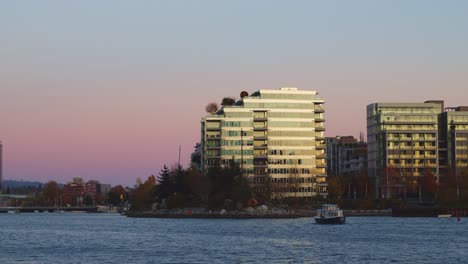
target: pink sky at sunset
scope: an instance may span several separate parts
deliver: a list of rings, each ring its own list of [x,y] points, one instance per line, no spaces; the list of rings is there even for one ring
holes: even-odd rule
[[[207,102],[219,102],[226,96],[238,96],[242,90],[274,89],[285,86],[317,91],[326,100],[326,136],[345,135],[358,136],[360,131],[366,132],[365,109],[367,104],[380,101],[422,101],[442,98],[447,106],[468,105],[466,93],[468,80],[468,20],[458,6],[429,7],[398,2],[398,8],[390,4],[380,6],[369,3],[338,9],[336,4],[300,2],[293,4],[274,2],[263,12],[267,2],[226,4],[202,4],[181,10],[179,4],[153,3],[147,6],[122,3],[104,11],[88,2],[74,3],[72,8],[63,4],[49,4],[45,1],[26,10],[20,3],[0,4],[0,137],[4,147],[4,179],[68,182],[73,176],[99,180],[104,183],[132,185],[137,177],[145,178],[151,174],[157,174],[164,164],[172,165],[177,162],[178,148],[182,145],[182,164],[186,166],[194,146],[200,137],[200,123]]]

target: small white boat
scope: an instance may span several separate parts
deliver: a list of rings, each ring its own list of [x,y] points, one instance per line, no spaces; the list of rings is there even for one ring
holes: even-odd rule
[[[17,210],[8,210],[7,213],[12,214],[16,214],[20,212]]]
[[[441,218],[449,218],[453,215],[449,214],[440,214],[436,217]]]
[[[338,206],[333,204],[323,204],[321,208],[317,210],[317,213],[315,217],[315,220],[317,224],[344,224],[345,222],[345,217],[342,210],[340,210]]]

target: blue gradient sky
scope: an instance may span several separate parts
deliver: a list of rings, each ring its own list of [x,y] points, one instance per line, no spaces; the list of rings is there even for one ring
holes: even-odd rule
[[[326,101],[327,136],[357,134],[365,129],[365,105],[378,101],[422,101],[430,99],[444,99],[447,106],[468,105],[467,87],[468,79],[468,1],[125,1],[2,1],[0,5],[0,139],[4,144],[4,177],[10,179],[67,181],[76,176],[112,183],[134,184],[135,178],[158,172],[163,164],[171,165],[177,162],[178,146],[182,146],[182,163],[187,164],[193,146],[200,138],[199,121],[204,114],[204,106],[211,101],[219,102],[223,96],[238,96],[240,91],[289,86],[318,91]]]

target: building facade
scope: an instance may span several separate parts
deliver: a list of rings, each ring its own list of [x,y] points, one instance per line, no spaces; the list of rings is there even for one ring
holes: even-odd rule
[[[243,91],[244,96],[232,106],[225,106],[217,112],[204,118],[202,122],[202,170],[206,171],[211,166],[218,164],[225,166],[233,161],[240,164],[243,174],[249,178],[256,191],[261,191],[262,187],[266,180],[271,182],[273,198],[298,197],[312,197],[318,195],[327,196],[325,151],[324,100],[319,97],[317,92],[301,90],[294,88],[282,88],[278,90],[259,90],[249,96]]]
[[[73,182],[65,185],[62,192],[63,200],[64,205],[79,206],[84,206],[85,204],[84,198],[87,196],[91,199],[94,205],[97,193],[97,184],[92,182],[84,183]]]
[[[422,176],[428,170],[439,179],[439,161],[438,157],[439,143],[439,116],[443,111],[443,101],[428,101],[424,103],[375,103],[367,106],[368,157],[368,174],[375,180],[376,194],[384,198],[391,198],[393,194],[407,192],[410,187],[414,192],[418,187],[418,177]]]
[[[376,193],[380,197],[387,198],[412,191],[417,192],[421,176],[433,175],[435,180],[439,183],[440,177],[447,177],[460,174],[461,170],[468,167],[468,107],[444,108],[444,101],[429,101],[422,103],[375,103],[367,106],[368,156],[368,173],[374,180],[376,184]]]
[[[367,170],[367,143],[362,141],[362,137],[359,141],[352,136],[338,136],[334,137],[326,137],[326,156],[327,172],[328,176],[346,176],[359,175],[363,170]]]
[[[461,174],[468,170],[468,106],[459,106],[461,107],[447,108],[440,118],[441,122],[440,134],[444,139],[441,143],[439,154],[441,175],[446,175],[447,177],[460,175]]]

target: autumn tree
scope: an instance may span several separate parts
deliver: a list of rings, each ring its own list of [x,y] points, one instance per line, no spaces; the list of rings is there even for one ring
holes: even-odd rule
[[[187,175],[188,177],[188,185],[191,192],[203,202],[207,202],[208,200],[209,195],[211,187],[211,185],[208,177],[204,174],[199,171],[198,168],[192,166],[188,171]]]
[[[434,173],[427,168],[426,168],[423,175],[421,176],[420,183],[422,191],[426,197],[430,198],[434,198],[434,196],[437,190],[437,183],[435,179]]]
[[[327,177],[328,191],[328,199],[332,202],[339,203],[337,204],[342,204],[343,197],[344,193],[343,178],[340,176],[334,176],[330,177]]]
[[[133,191],[132,198],[132,208],[130,209],[137,211],[146,210],[150,208],[151,207],[152,197],[152,193],[153,189],[156,185],[156,176],[152,175],[148,177],[148,178],[145,182],[141,184]]]
[[[468,167],[466,167],[460,174],[459,182],[460,182],[461,195],[461,199],[464,201],[468,201]]]

